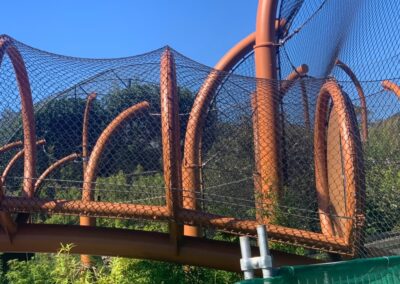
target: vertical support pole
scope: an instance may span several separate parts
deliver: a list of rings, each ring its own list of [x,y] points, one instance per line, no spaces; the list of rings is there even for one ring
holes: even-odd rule
[[[240,245],[242,258],[241,259],[241,263],[242,271],[244,271],[244,278],[245,280],[254,278],[254,271],[248,263],[252,262],[251,261],[251,249],[250,245],[249,238],[248,236],[241,236],[240,239]]]
[[[88,96],[86,103],[83,120],[82,139],[82,163],[83,177],[84,177],[88,162],[89,153],[88,152],[88,137],[89,119],[89,115],[92,102],[96,97],[96,93],[93,93]],[[81,216],[80,219],[80,224],[88,226],[95,226],[96,221],[93,217]],[[89,255],[81,255],[81,262],[84,267],[91,267],[91,260]]]
[[[180,136],[179,107],[179,100],[177,92],[176,72],[175,67],[174,56],[168,47],[163,53],[161,58],[160,73],[161,120],[163,159],[163,165],[166,196],[166,205],[171,219],[169,225],[171,240],[178,251],[178,243],[183,233],[183,226],[176,224],[176,218],[179,208],[182,207],[182,176]]]
[[[257,15],[256,30],[256,43],[254,47],[256,73],[256,77],[260,79],[257,83],[255,104],[256,106],[255,113],[257,121],[257,130],[254,130],[258,139],[258,153],[255,153],[256,162],[258,174],[260,175],[260,190],[258,203],[266,204],[262,208],[264,217],[260,221],[264,223],[270,221],[271,207],[275,201],[280,181],[279,158],[278,115],[278,101],[275,83],[277,78],[275,39],[275,20],[277,8],[277,0],[259,0]]]
[[[259,225],[258,227],[257,225],[258,244],[260,252],[260,262],[262,270],[263,278],[273,277],[272,276],[272,263],[267,263],[271,258],[269,249],[268,244],[268,239],[267,235],[266,226],[264,225]]]

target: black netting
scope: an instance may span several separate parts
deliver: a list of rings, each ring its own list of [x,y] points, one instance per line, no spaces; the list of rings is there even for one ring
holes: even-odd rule
[[[253,51],[243,56],[229,72],[217,71],[190,60],[168,46],[142,55],[116,59],[86,59],[61,56],[34,49],[6,36],[1,37],[3,46],[0,76],[0,133],[3,210],[21,216],[21,212],[35,214],[30,222],[46,222],[49,215],[56,214],[92,217],[163,221],[202,227],[204,236],[212,237],[217,230],[239,234],[254,234],[257,223],[267,223],[270,238],[278,242],[342,254],[366,256],[397,253],[399,228],[400,150],[400,85],[398,65],[398,38],[396,34],[398,2],[319,0],[305,1],[281,0],[279,17],[286,20],[278,35],[279,80],[269,81],[254,78],[255,57]],[[21,109],[21,93],[27,93],[27,84],[23,82],[25,64],[32,96],[35,136],[36,147],[29,146],[27,126],[22,123],[30,111]],[[34,159],[35,170],[31,172],[29,156]],[[101,218],[97,225],[107,226]],[[15,147],[2,147],[16,142]]]

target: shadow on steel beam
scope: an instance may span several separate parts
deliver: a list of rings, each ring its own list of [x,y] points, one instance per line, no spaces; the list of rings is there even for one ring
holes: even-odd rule
[[[170,234],[154,232],[137,231],[124,229],[106,228],[66,225],[23,224],[18,227],[18,231],[11,241],[4,232],[0,232],[0,252],[39,252],[48,253],[57,252],[63,244],[75,244],[72,253],[81,254],[115,256],[172,262],[182,264],[206,267],[230,271],[240,272],[239,260],[241,256],[239,243],[231,243],[191,237],[184,237],[178,252],[170,240]],[[318,260],[277,251],[271,250],[274,260],[274,266],[307,264],[318,263]],[[254,256],[258,250],[254,248]]]

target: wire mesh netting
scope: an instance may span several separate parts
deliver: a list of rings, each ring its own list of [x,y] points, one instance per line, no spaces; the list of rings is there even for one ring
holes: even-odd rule
[[[399,245],[400,133],[400,97],[398,63],[398,39],[388,24],[396,25],[395,12],[400,4],[395,1],[385,1],[386,9],[377,9],[375,1],[282,1],[280,5],[280,17],[286,21],[278,34],[279,76],[284,79],[269,81],[254,78],[254,53],[248,52],[230,72],[217,71],[193,61],[168,47],[137,56],[117,59],[86,59],[61,56],[34,49],[7,36],[1,36],[0,103],[0,144],[3,198],[1,204],[3,212],[11,212],[18,222],[26,222],[30,213],[30,222],[44,222],[54,214],[82,216],[81,223],[94,225],[94,217],[174,222],[189,229],[202,228],[196,235],[211,237],[218,231],[253,235],[258,223],[267,223],[271,241],[342,254],[365,256],[397,254]],[[97,225],[107,226],[99,219]]]

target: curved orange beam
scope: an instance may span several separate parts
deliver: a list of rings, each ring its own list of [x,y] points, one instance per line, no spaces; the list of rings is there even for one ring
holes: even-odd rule
[[[15,141],[17,142],[13,142],[5,145],[1,147],[0,148],[0,154],[1,154],[8,151],[18,147],[23,146],[23,142],[21,141]]]
[[[9,162],[3,172],[1,177],[1,181],[4,186],[4,184],[6,179],[13,166],[14,166],[17,161],[25,155],[25,149],[23,149],[21,150],[13,156],[13,157]],[[43,139],[36,142],[37,147],[38,146],[43,145],[47,142]],[[27,177],[22,178],[25,180],[26,178]],[[3,192],[2,194],[4,194]]]
[[[35,189],[35,195],[39,194],[38,193],[38,190],[43,182],[47,177],[50,174],[55,170],[59,168],[66,163],[74,160],[78,158],[79,154],[74,153],[61,159],[57,161],[47,168],[36,181],[34,191]],[[18,224],[25,223],[26,223],[29,217],[29,212],[25,213],[18,214],[18,215],[16,220]]]
[[[21,55],[14,44],[12,39],[6,36],[2,36],[0,39],[0,65],[4,55],[6,52],[12,63],[16,76],[21,102],[21,112],[23,129],[24,139],[24,147],[25,151],[24,160],[24,175],[23,190],[25,195],[29,197],[33,196],[34,186],[34,182],[36,167],[35,169],[36,155],[36,145],[35,122],[32,97],[28,74],[23,60]]]
[[[227,73],[217,71],[228,71],[232,68],[248,53],[252,50],[255,40],[255,33],[252,33],[237,44],[215,65],[216,70],[212,70],[201,87],[196,97],[189,117],[185,135],[182,171],[182,186],[185,193],[183,200],[183,204],[184,208],[193,209],[197,209],[196,200],[196,192],[200,187],[200,167],[199,163],[200,149],[203,128],[207,115],[207,110],[211,102],[215,92],[227,74]],[[185,226],[185,230],[184,234],[190,236],[197,236],[199,233],[197,229]]]
[[[200,148],[203,128],[207,114],[207,110],[211,102],[215,92],[227,74],[218,72],[219,71],[229,71],[247,54],[252,51],[256,40],[256,33],[252,33],[238,43],[222,57],[220,61],[214,66],[215,70],[211,71],[207,78],[201,87],[194,102],[189,118],[185,136],[183,165],[182,172],[183,190],[186,194],[183,200],[184,208],[192,209],[196,209],[196,192],[200,187],[200,167],[199,162]],[[199,233],[196,228],[190,228],[186,226],[184,234],[190,236],[197,236]],[[274,22],[273,26],[281,28],[285,25],[286,20],[275,20],[275,15],[270,15]],[[273,7],[277,3],[273,0]]]
[[[353,82],[355,86],[360,100],[361,108],[361,117],[362,129],[362,133],[361,137],[363,142],[366,142],[368,138],[368,124],[367,111],[367,107],[365,95],[362,87],[358,79],[349,66],[344,63],[338,59],[337,61],[336,59],[336,65],[342,69],[351,79]]]
[[[294,70],[285,78],[280,87],[280,91],[282,98],[287,92],[294,84],[299,78],[301,78],[307,74],[309,70],[308,65],[304,64],[302,64]]]
[[[55,162],[44,171],[36,181],[35,186],[35,194],[37,194],[38,190],[42,184],[43,182],[51,173],[59,168],[68,162],[73,161],[80,157],[80,155],[76,153],[73,153]]]
[[[118,128],[122,123],[138,114],[148,110],[149,106],[149,102],[142,102],[130,107],[119,114],[103,131],[97,141],[93,149],[85,172],[83,185],[82,196],[82,201],[93,201],[92,191],[93,183],[96,179],[97,170],[99,161],[108,141],[111,136]],[[95,225],[94,219],[87,217],[80,217],[80,225],[88,226]]]
[[[328,81],[322,87],[317,100],[315,119],[314,142],[316,185],[318,204],[318,211],[320,215],[320,221],[322,233],[327,236],[334,236],[333,225],[334,221],[331,215],[330,208],[329,184],[328,181],[326,127],[328,122],[329,104],[330,98],[333,102],[333,111],[337,112],[339,121],[341,146],[342,150],[343,172],[346,191],[346,207],[349,214],[349,218],[355,217],[357,206],[359,202],[357,199],[363,190],[360,171],[362,170],[362,164],[360,161],[360,154],[357,150],[362,148],[358,141],[361,141],[356,137],[358,134],[354,119],[351,114],[349,99],[341,90],[337,83],[333,81]],[[346,225],[342,229],[346,243],[350,242],[353,225],[353,219],[349,219]]]
[[[400,87],[395,83],[388,80],[385,80],[381,83],[384,89],[391,91],[395,94],[396,94],[399,99],[400,99]]]

